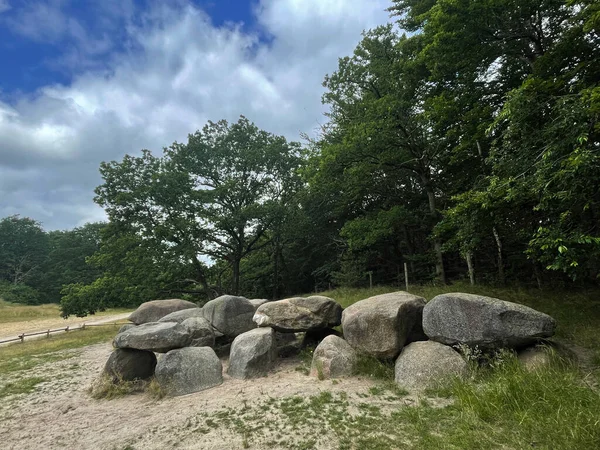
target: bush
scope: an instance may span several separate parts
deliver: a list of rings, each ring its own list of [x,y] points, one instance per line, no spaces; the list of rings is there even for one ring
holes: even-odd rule
[[[31,305],[37,305],[41,303],[38,291],[27,285],[23,284],[15,284],[3,281],[4,282],[0,282],[0,298],[7,302]]]

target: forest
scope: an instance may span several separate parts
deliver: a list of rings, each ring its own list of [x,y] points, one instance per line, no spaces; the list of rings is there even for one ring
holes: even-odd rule
[[[339,59],[337,70],[324,76],[326,119],[316,135],[303,134],[294,142],[259,128],[243,114],[234,124],[223,120],[202,125],[183,142],[170,144],[160,155],[144,150],[100,165],[102,184],[95,189],[95,202],[104,208],[109,221],[64,231],[45,231],[38,221],[15,215],[0,220],[0,296],[8,301],[32,304],[60,302],[63,316],[91,314],[109,307],[134,306],[151,299],[178,297],[202,303],[223,293],[274,299],[341,286],[405,285],[405,266],[410,284],[450,284],[458,280],[479,284],[580,290],[600,285],[600,4],[593,0],[395,0],[390,2],[391,24],[365,31],[353,54]]]

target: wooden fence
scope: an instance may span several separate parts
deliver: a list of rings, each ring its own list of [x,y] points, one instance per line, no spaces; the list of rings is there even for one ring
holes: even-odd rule
[[[63,328],[51,329],[44,331],[35,332],[29,333],[20,333],[17,337],[13,338],[0,340],[0,344],[19,341],[22,343],[24,342],[25,338],[35,336],[46,335],[46,337],[50,337],[50,333],[65,332],[80,330],[83,330],[90,327],[111,326],[122,325],[130,322],[107,322],[109,323],[93,324],[83,324],[76,326],[67,326]]]

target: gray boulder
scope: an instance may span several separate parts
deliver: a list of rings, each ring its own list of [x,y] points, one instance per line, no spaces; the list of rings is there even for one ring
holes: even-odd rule
[[[433,341],[422,341],[409,344],[404,348],[395,363],[395,380],[398,385],[410,391],[417,391],[432,387],[437,383],[452,377],[465,377],[468,371],[468,365],[459,353],[450,347]]]
[[[196,317],[204,318],[202,308],[196,307],[198,308],[191,308],[174,312],[167,315],[158,320],[158,322],[174,322],[181,323],[187,319],[191,318]]]
[[[160,323],[156,322],[143,324],[126,330],[116,335],[113,342],[114,347],[119,348],[131,348],[141,350],[145,350],[162,353],[168,352],[173,349],[185,347],[189,345],[192,338],[188,328],[180,324],[173,322]]]
[[[214,350],[208,347],[189,347],[170,351],[159,359],[155,372],[156,379],[160,387],[170,396],[179,396],[201,391],[222,384],[223,380],[222,373],[222,365]]]
[[[328,297],[318,296],[312,296],[306,298],[298,297],[265,303],[258,308],[253,319],[260,327],[271,327],[278,331],[287,332],[297,332],[338,326],[341,322],[342,307],[336,302]]]
[[[394,293],[379,295],[357,302],[345,309],[342,316],[342,325],[344,337],[351,346],[356,349],[379,358],[393,358],[397,356],[410,337],[417,334],[418,325],[426,299],[404,292],[400,291]]]
[[[156,356],[153,352],[133,349],[115,349],[111,354],[104,368],[104,373],[110,377],[113,382],[123,381],[144,380],[150,378],[154,373],[157,362]]]
[[[256,309],[263,304],[267,303],[270,301],[267,299],[249,299],[250,302],[255,308]]]
[[[554,319],[547,315],[525,306],[493,298],[470,294],[460,293],[450,293],[437,296],[426,305],[423,312],[423,327],[426,334],[433,340],[447,345],[462,344],[490,349],[507,347],[514,348],[525,346],[535,343],[540,339],[553,336],[556,324]]]
[[[334,335],[329,335],[318,345],[313,354],[310,375],[318,377],[320,379],[325,379],[347,377],[353,374],[357,358],[356,351],[343,339]]]
[[[146,302],[139,306],[137,310],[132,313],[129,317],[130,321],[137,325],[153,322],[156,322],[165,316],[173,312],[193,308],[199,308],[196,304],[185,300],[177,299],[170,299],[166,300],[155,300]]]
[[[122,326],[120,328],[117,333],[118,334],[132,328],[134,328],[137,326],[134,324],[129,323],[131,324],[125,324]]]
[[[276,355],[276,350],[274,330],[270,328],[260,328],[251,330],[236,337],[231,346],[228,373],[231,377],[242,379],[247,379],[267,376],[273,365]]]
[[[212,327],[208,321],[202,317],[191,317],[180,323],[189,330],[191,340],[188,346],[193,347],[209,347],[214,348],[215,344],[215,335]]]
[[[219,332],[225,336],[230,338],[234,338],[239,335],[256,327],[252,320],[255,309],[248,299],[235,296],[225,295],[217,298],[206,303],[202,309],[204,318]]]

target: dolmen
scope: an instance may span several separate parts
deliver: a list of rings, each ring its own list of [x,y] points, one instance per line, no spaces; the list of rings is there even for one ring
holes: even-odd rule
[[[348,377],[354,375],[358,359],[363,355],[395,364],[395,383],[411,391],[426,389],[445,379],[467,376],[468,363],[460,350],[477,348],[484,352],[505,349],[520,350],[532,368],[543,359],[536,356],[535,346],[554,334],[556,323],[551,317],[528,307],[494,298],[462,293],[451,293],[439,295],[428,302],[424,298],[402,291],[365,298],[344,309],[333,299],[322,296],[296,297],[275,301],[224,295],[208,302],[201,308],[195,304],[181,299],[155,300],[142,304],[129,318],[132,323],[121,327],[113,342],[114,349],[103,371],[114,381],[154,378],[167,395],[176,396],[202,391],[223,383],[223,366],[229,377],[245,380],[268,376],[275,366],[277,359],[293,355],[308,345],[316,345],[309,374],[320,379]]]

